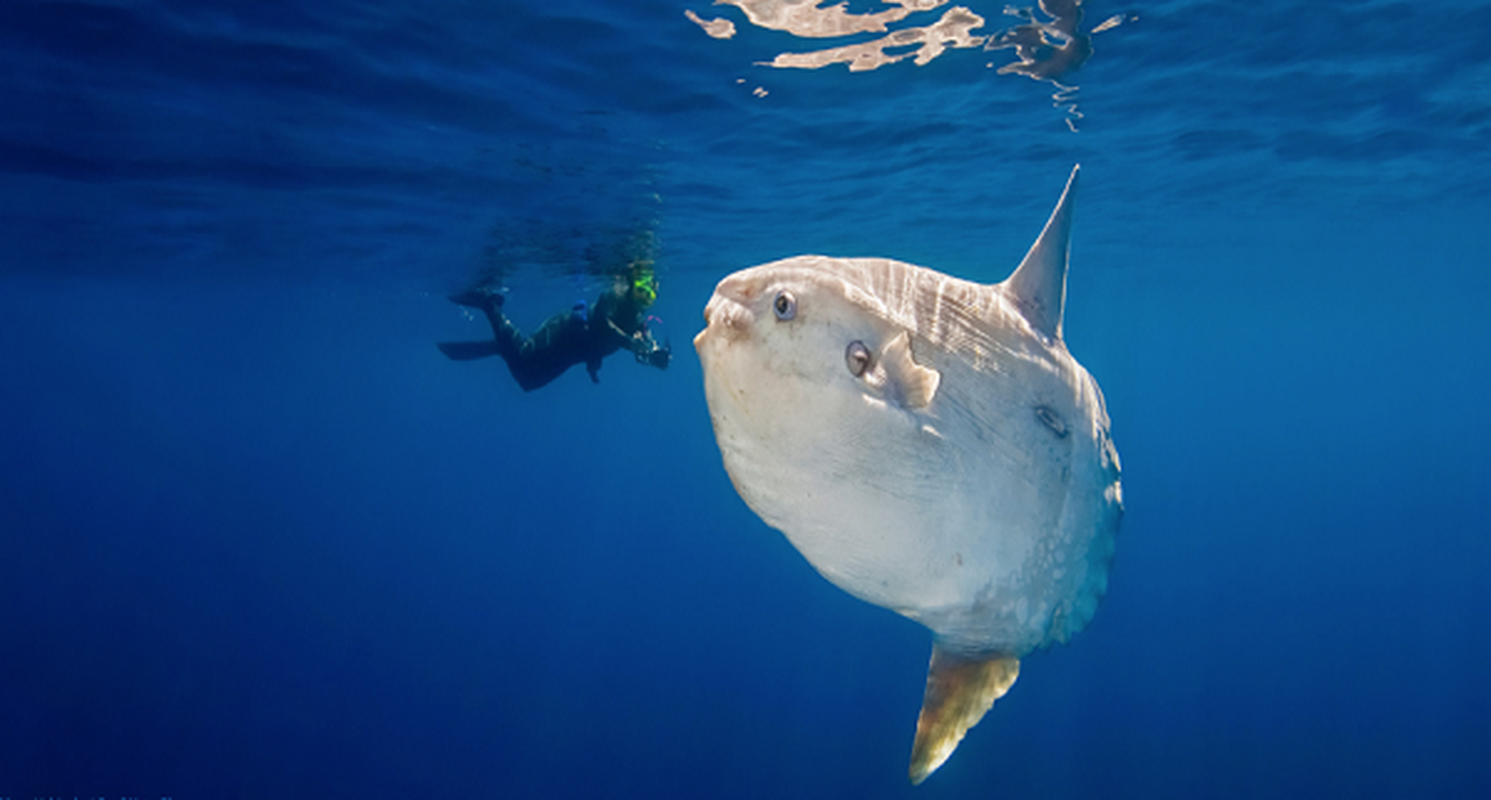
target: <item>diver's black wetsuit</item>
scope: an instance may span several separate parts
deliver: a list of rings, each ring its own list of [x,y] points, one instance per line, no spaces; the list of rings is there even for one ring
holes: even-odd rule
[[[633,351],[638,361],[666,369],[670,353],[655,343],[645,325],[642,310],[624,288],[604,292],[592,305],[577,304],[574,309],[550,316],[531,336],[526,336],[502,313],[500,295],[492,295],[481,306],[493,328],[494,342],[441,342],[438,347],[451,359],[464,360],[500,354],[504,358],[514,379],[524,391],[532,391],[549,383],[576,364],[584,364],[593,382],[598,382],[598,372],[604,358],[623,348]]]

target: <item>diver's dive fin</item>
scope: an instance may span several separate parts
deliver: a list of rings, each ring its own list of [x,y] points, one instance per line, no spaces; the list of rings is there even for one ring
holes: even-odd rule
[[[447,357],[453,360],[472,360],[498,355],[497,343],[495,340],[478,341],[438,342],[437,346]]]
[[[995,656],[983,659],[952,654],[934,643],[923,704],[917,724],[909,773],[912,784],[918,784],[944,763],[956,748],[968,729],[974,726],[997,700],[1009,690],[1018,676],[1019,660],[1013,657]]]

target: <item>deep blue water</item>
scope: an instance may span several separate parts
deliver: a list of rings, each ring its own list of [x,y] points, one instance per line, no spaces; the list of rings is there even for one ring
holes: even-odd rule
[[[1010,52],[952,48],[926,65],[780,70],[761,65],[779,53],[831,46],[752,26],[738,7],[668,2],[38,2],[0,3],[0,699],[0,796],[273,797],[892,797],[1482,797],[1491,794],[1491,588],[1491,367],[1491,5],[1458,3],[1090,2],[1084,28],[1123,14],[1075,75],[1077,113],[1052,101],[1055,85],[997,71]],[[1126,512],[1107,600],[1073,643],[1027,657],[1019,681],[929,782],[913,790],[904,775],[930,647],[925,629],[837,591],[743,505],[720,465],[689,340],[715,281],[741,267],[803,252],[891,256],[992,283],[1019,262],[1077,161],[1083,166],[1066,315],[1066,342],[1103,386],[1124,466]],[[679,355],[665,374],[612,357],[593,386],[579,369],[526,396],[496,363],[448,363],[432,342],[479,336],[484,325],[443,298],[479,274],[500,272],[513,318],[527,326],[597,290],[605,266],[640,233],[650,233],[664,283],[659,306]],[[711,39],[685,12],[733,21],[735,38]],[[998,5],[968,2],[993,31],[1019,23]]]

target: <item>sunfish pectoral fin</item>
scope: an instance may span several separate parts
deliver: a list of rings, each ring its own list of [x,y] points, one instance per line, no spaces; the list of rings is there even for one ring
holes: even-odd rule
[[[909,333],[904,330],[885,344],[876,360],[876,367],[872,375],[867,376],[867,380],[882,389],[892,399],[904,408],[919,409],[927,407],[933,400],[940,384],[941,374],[936,370],[921,365],[916,362],[911,351]]]
[[[1073,208],[1080,165],[1074,166],[1065,189],[1044,229],[1014,273],[1000,287],[1033,329],[1052,340],[1061,338],[1063,312]]]
[[[992,705],[1010,689],[1018,676],[1019,660],[1010,656],[968,657],[951,653],[934,643],[922,708],[918,719],[909,772],[912,785],[919,784],[947,760],[969,729],[979,722]]]

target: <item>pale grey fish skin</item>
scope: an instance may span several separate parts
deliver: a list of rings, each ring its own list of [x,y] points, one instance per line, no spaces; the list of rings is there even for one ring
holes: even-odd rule
[[[721,280],[705,311],[708,326],[694,341],[704,367],[706,396],[725,467],[742,499],[769,525],[781,531],[821,574],[850,594],[907,616],[931,628],[943,648],[972,655],[1016,655],[1066,640],[1087,625],[1105,591],[1122,507],[1120,467],[1103,398],[1095,381],[1069,353],[1059,334],[1045,336],[1026,321],[1004,284],[980,285],[897,260],[801,256],[745,269]],[[845,347],[858,340],[877,355],[903,331],[909,334],[912,361],[939,374],[930,404],[908,408],[902,378],[914,384],[917,365],[876,385],[845,368]],[[777,320],[770,303],[783,290],[796,298],[796,319]]]

